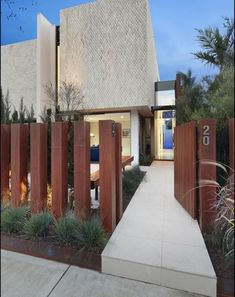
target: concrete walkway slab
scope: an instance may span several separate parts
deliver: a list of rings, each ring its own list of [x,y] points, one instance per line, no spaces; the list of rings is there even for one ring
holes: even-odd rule
[[[63,297],[67,296],[72,297],[137,297],[195,297],[195,295],[180,291],[169,289],[154,285],[148,284],[113,276],[106,275],[89,270],[71,266],[69,270],[56,287],[53,291],[50,297]]]
[[[200,230],[197,221],[193,220],[190,216],[181,206],[174,197],[174,171],[173,162],[167,162],[154,162],[146,174],[145,180],[141,183],[124,214],[122,219],[115,230],[102,254],[102,272],[132,279],[143,281],[177,289],[214,297],[216,296],[216,276]]]
[[[68,265],[46,260],[25,255],[7,251],[1,249],[1,297],[44,297],[48,296],[51,291],[69,267]]]
[[[1,269],[2,275],[1,297],[91,297],[198,297],[198,295],[162,287],[113,276],[103,274],[93,271],[73,266],[64,265],[59,263],[12,252],[1,250],[2,265]]]

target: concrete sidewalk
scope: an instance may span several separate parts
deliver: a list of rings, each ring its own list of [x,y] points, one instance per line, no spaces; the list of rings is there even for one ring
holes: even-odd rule
[[[125,212],[120,222],[111,237],[102,254],[102,272],[109,274],[147,282],[172,288],[213,297],[216,297],[216,276],[200,230],[197,221],[192,219],[188,213],[181,206],[174,197],[174,163],[165,161],[163,162],[153,162],[148,171],[145,179],[140,185]]]
[[[195,295],[181,291],[175,290],[131,280],[102,274],[97,272],[51,261],[41,259],[21,254],[1,250],[1,296],[4,297],[88,297],[195,297]]]

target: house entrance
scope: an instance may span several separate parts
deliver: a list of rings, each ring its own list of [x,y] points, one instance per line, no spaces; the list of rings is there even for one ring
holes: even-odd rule
[[[175,110],[159,110],[154,112],[154,117],[155,139],[155,158],[159,160],[173,160],[174,158],[173,143],[173,138],[174,130],[176,123],[175,114]]]

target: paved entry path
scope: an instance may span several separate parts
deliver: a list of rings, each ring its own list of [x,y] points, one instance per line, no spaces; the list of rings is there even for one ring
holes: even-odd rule
[[[195,297],[195,295],[188,293],[159,286],[107,275],[86,269],[82,269],[77,267],[37,258],[25,255],[1,250],[1,297]]]
[[[141,183],[108,243],[102,255],[102,272],[131,279],[143,281],[163,286],[214,297],[216,296],[216,276],[197,222],[190,217],[188,213],[184,210],[174,197],[174,168],[173,162],[154,162],[147,172],[145,180]]]

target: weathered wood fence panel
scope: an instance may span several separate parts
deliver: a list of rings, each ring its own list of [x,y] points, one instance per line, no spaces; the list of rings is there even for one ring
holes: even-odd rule
[[[228,121],[229,135],[229,165],[233,171],[235,168],[235,149],[234,136],[235,132],[234,127],[234,123],[235,119],[233,118]]]
[[[11,127],[11,197],[12,205],[15,207],[19,206],[22,203],[26,202],[27,196],[27,177],[28,169],[29,143],[29,128],[27,124],[12,124]]]
[[[47,143],[47,139],[48,125],[41,123],[32,123],[30,126],[30,173],[31,171],[30,179],[31,183],[30,198],[30,204],[32,213],[37,213],[42,211],[46,209],[47,203],[47,162],[48,158],[47,151],[48,153]]]
[[[11,130],[11,126],[9,125],[1,125],[1,199],[9,197],[10,192],[9,185],[10,162],[10,146],[11,138],[10,134]]]
[[[182,125],[175,128],[174,137],[174,143],[175,147],[174,156],[174,175],[175,179],[174,183],[175,187],[175,197],[195,220],[197,216],[196,207],[196,122],[191,122]]]
[[[65,213],[67,207],[68,199],[68,127],[69,127],[67,122],[56,122],[51,124],[51,168],[51,175],[52,197],[52,211],[53,215],[57,218],[61,216]]]
[[[76,215],[84,216],[87,217],[90,213],[91,206],[90,189],[90,123],[86,122],[75,122],[74,125],[74,207]]]
[[[212,225],[215,220],[216,212],[215,206],[216,204],[216,187],[213,183],[216,179],[216,120],[212,119],[205,119],[200,121],[199,120],[198,131],[198,163],[199,193],[199,222],[202,232],[206,232],[211,230]],[[210,180],[212,182],[210,185]]]

